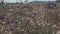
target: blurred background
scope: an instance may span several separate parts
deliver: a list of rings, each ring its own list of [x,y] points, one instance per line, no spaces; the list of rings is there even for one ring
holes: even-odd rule
[[[22,3],[20,2],[25,3],[26,3],[26,1],[28,2],[27,3],[35,1],[56,1],[56,0],[0,0],[1,3],[3,1],[5,3],[17,3],[15,2]]]

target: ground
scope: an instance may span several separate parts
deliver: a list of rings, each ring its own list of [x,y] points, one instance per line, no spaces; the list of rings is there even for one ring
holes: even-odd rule
[[[0,7],[0,34],[60,34],[60,5],[59,7],[60,3],[53,3],[57,5],[53,6],[52,5],[48,3],[49,4],[45,3],[33,3],[31,4],[1,4]],[[50,5],[51,5],[51,6],[50,7]]]

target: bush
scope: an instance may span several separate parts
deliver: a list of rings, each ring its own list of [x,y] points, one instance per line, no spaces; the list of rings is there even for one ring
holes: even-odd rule
[[[55,9],[57,7],[56,4],[52,3],[48,3],[46,6],[46,8],[51,9]]]

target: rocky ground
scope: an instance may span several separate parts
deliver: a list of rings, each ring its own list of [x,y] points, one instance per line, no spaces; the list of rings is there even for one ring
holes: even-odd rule
[[[34,3],[36,4],[32,3],[34,4],[1,4],[0,7],[0,34],[60,34],[60,3],[47,3],[49,4],[45,3]]]

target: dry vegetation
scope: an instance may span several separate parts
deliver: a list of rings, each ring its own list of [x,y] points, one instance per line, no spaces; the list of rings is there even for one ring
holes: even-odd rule
[[[60,6],[59,8],[60,3],[55,3],[57,4],[54,6],[53,7],[53,8],[44,3],[39,3],[35,4],[4,4],[0,5],[0,34],[60,34]],[[57,5],[57,7],[55,7],[56,5]],[[51,10],[51,8],[52,8],[52,9]]]

